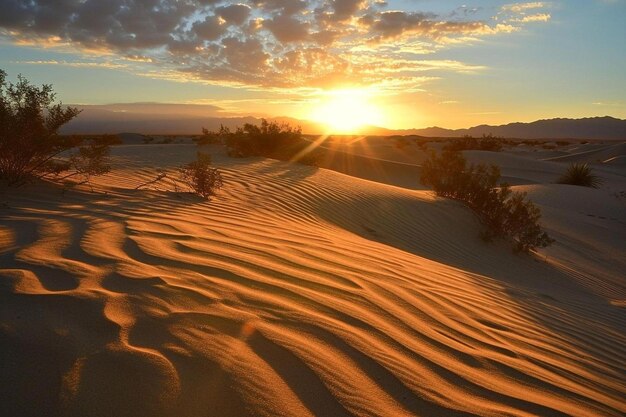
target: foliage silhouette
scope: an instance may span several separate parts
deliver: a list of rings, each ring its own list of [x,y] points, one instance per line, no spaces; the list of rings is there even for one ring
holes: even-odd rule
[[[503,138],[495,137],[491,135],[485,135],[481,138],[477,138],[470,136],[465,136],[461,138],[451,140],[444,146],[444,150],[458,151],[467,150],[481,150],[498,152],[502,150],[503,146],[506,142]]]
[[[434,151],[422,166],[421,177],[422,184],[432,187],[436,194],[443,197],[454,199],[462,202],[474,211],[486,228],[481,234],[482,238],[488,241],[498,238],[508,238],[512,240],[516,251],[528,252],[539,247],[545,247],[551,244],[554,240],[543,231],[538,223],[541,216],[539,208],[526,199],[526,193],[513,192],[507,184],[499,184],[500,172],[498,166],[482,164],[467,166],[465,159],[459,151],[447,149],[438,156]]]
[[[589,187],[594,188],[599,188],[603,182],[601,178],[594,174],[592,169],[588,164],[572,163],[567,169],[565,173],[561,176],[557,182],[561,184],[565,184]]]
[[[0,69],[0,180],[5,180],[10,185],[20,185],[33,179],[57,176],[65,170],[75,171],[63,178],[78,174],[86,175],[87,181],[91,175],[99,175],[108,171],[106,160],[110,143],[108,139],[100,140],[92,137],[87,145],[79,147],[85,143],[85,139],[75,136],[62,136],[58,134],[59,128],[77,116],[81,111],[72,107],[65,107],[60,103],[54,104],[55,98],[51,85],[35,86],[19,74],[16,85],[6,81],[6,72]],[[78,149],[75,155],[66,155],[71,149]],[[58,158],[65,153],[67,158]]]
[[[317,165],[322,152],[318,148],[310,152],[304,152],[311,144],[305,140],[300,128],[285,123],[269,122],[265,119],[261,119],[261,125],[256,125],[247,123],[233,131],[222,125],[216,133],[203,128],[203,135],[194,139],[198,145],[221,143],[227,147],[229,156],[239,158],[255,156],[262,156],[275,159],[293,161],[297,155],[297,162],[309,165]]]

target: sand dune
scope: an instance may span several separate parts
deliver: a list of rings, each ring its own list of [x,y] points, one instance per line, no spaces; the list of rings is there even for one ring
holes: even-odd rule
[[[583,150],[559,157],[547,159],[551,161],[561,162],[594,163],[598,163],[603,162],[612,158],[618,157],[626,155],[626,142],[622,142],[622,143],[606,145],[602,146],[603,147],[595,146],[588,150]]]
[[[35,186],[4,194],[0,222],[0,415],[29,416],[547,416],[619,416],[626,413],[626,333],[624,262],[625,223],[623,202],[601,190],[580,190],[560,185],[522,186],[545,209],[546,226],[560,241],[537,258],[514,256],[505,245],[486,245],[477,238],[479,226],[469,211],[456,203],[436,198],[429,191],[400,188],[411,177],[394,163],[342,156],[347,173],[381,171],[365,180],[334,171],[260,159],[229,159],[210,148],[215,162],[225,175],[224,191],[210,202],[169,192],[165,184],[134,191],[135,186],[154,177],[158,168],[169,172],[192,158],[197,148],[191,145],[116,146],[114,171],[96,181],[96,192]],[[554,163],[538,161],[532,168],[551,175]],[[527,177],[523,164],[511,176]],[[389,177],[388,184],[371,180]]]

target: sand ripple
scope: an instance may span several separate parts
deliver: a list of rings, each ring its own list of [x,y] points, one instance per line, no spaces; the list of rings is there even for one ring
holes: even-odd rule
[[[227,184],[219,197],[208,203],[187,196],[181,199],[161,191],[132,189],[155,172],[151,168],[131,167],[100,179],[108,194],[28,190],[11,199],[0,221],[0,367],[2,375],[0,415],[140,416],[467,416],[619,416],[626,412],[626,336],[624,311],[578,283],[567,271],[550,264],[513,256],[504,248],[483,245],[476,238],[477,225],[466,210],[453,203],[433,199],[429,193],[376,184],[332,172],[274,162],[246,161],[224,166]]]

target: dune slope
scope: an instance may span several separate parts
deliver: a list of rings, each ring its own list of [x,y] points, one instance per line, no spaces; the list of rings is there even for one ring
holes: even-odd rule
[[[155,167],[170,169],[193,156],[195,146],[121,146],[115,150],[118,166],[98,181],[95,192],[31,187],[5,197],[0,225],[0,415],[119,416],[618,416],[625,413],[626,316],[617,302],[623,283],[609,282],[599,294],[558,264],[515,256],[505,247],[484,245],[477,237],[479,226],[468,211],[456,203],[437,199],[431,194],[362,180],[327,170],[257,159],[242,160],[214,157],[226,177],[223,192],[210,202],[153,189],[133,190],[139,184],[155,176]]]

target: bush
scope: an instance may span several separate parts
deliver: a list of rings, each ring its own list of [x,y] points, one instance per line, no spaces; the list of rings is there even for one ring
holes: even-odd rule
[[[203,135],[195,137],[194,136],[193,141],[198,145],[204,145],[222,143],[225,139],[230,133],[230,130],[222,125],[221,124],[218,132],[209,131],[208,129],[202,128]]]
[[[492,240],[496,238],[507,238],[512,239],[515,250],[525,252],[550,245],[553,241],[541,228],[538,222],[541,215],[539,208],[526,199],[526,193],[512,192],[508,184],[498,184],[500,177],[500,171],[498,166],[482,164],[467,166],[465,158],[458,151],[447,149],[439,156],[433,152],[423,164],[421,174],[421,183],[427,186],[431,186],[437,195],[461,201],[475,212],[487,229],[480,234],[486,240]]]
[[[195,194],[207,199],[214,195],[223,185],[222,177],[219,171],[215,168],[211,168],[211,158],[209,154],[198,152],[196,161],[191,162],[181,167],[180,172],[183,182],[191,188]]]
[[[561,176],[557,182],[561,184],[565,184],[589,187],[594,188],[599,188],[603,182],[601,178],[594,174],[591,168],[588,164],[584,164],[572,163],[567,169],[565,173]]]
[[[294,128],[287,124],[280,124],[262,119],[260,126],[247,123],[241,128],[237,128],[234,133],[227,132],[225,145],[229,150],[229,155],[237,157],[260,156],[272,157],[283,148],[291,146],[297,141],[301,140],[302,136],[300,128]]]
[[[78,148],[69,158],[64,170],[72,171],[62,179],[76,175],[82,178],[81,183],[89,183],[92,176],[104,175],[110,171],[109,159],[110,151],[110,145],[116,143],[117,137],[109,135],[105,135],[98,137],[93,137],[88,140],[86,144]]]
[[[502,150],[503,146],[506,142],[503,138],[495,137],[491,135],[485,135],[481,138],[477,138],[470,136],[466,136],[462,138],[450,140],[444,147],[443,149],[452,151],[475,150],[493,151],[497,152]]]
[[[10,185],[21,185],[29,180],[57,175],[69,169],[73,169],[89,175],[99,175],[105,171],[104,159],[108,154],[108,142],[92,140],[90,144],[80,147],[85,141],[81,138],[74,136],[62,136],[58,134],[58,129],[81,113],[78,109],[64,106],[60,103],[54,105],[55,95],[50,85],[44,85],[40,88],[32,85],[20,75],[16,84],[6,82],[6,72],[0,70],[0,180],[5,180]],[[59,158],[63,153],[78,148],[77,153],[68,159]]]
[[[395,139],[395,147],[398,149],[402,150],[411,145],[411,141],[408,138],[404,137],[399,137]]]
[[[311,143],[305,140],[299,127],[295,128],[288,124],[272,122],[262,119],[260,126],[246,123],[243,127],[238,127],[233,131],[226,127],[221,126],[219,131],[213,132],[203,128],[203,135],[193,140],[199,145],[222,143],[227,147],[229,156],[238,158],[254,156],[260,156],[316,166],[321,156],[320,148],[315,148]]]

